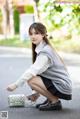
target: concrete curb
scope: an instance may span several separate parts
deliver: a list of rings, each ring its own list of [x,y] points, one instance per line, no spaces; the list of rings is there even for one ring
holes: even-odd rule
[[[27,48],[22,48],[10,47],[0,46],[0,52],[2,50],[3,51],[12,52],[10,51],[15,52],[28,53],[26,52],[31,53],[31,49]]]
[[[9,57],[10,55],[11,57],[14,56],[18,57],[21,56],[27,57],[31,57],[32,52],[31,54],[31,49],[27,48],[20,48],[12,47],[8,47],[0,46],[0,56],[8,57],[7,56]]]

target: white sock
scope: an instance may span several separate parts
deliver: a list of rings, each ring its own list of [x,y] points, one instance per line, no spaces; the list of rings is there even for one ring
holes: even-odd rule
[[[32,94],[38,93],[34,90],[32,90]]]

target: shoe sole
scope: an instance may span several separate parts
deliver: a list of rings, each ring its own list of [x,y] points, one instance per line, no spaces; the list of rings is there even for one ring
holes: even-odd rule
[[[44,109],[39,108],[40,111],[58,111],[62,110],[62,107],[54,107],[56,108],[46,109],[48,108]]]

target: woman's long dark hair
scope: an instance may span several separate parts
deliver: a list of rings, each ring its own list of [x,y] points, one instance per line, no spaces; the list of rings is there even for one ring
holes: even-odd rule
[[[29,28],[29,35],[33,33],[31,33],[33,28],[34,29],[35,29],[36,32],[41,34],[44,35],[43,40],[47,43],[45,44],[50,44],[47,37],[47,31],[45,26],[41,23],[37,22],[36,24],[36,22],[32,24]],[[36,45],[32,43],[32,57],[33,63],[34,63],[36,59],[36,55],[37,55],[35,51]]]

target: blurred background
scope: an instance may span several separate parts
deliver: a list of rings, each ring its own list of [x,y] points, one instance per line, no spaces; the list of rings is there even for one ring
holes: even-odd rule
[[[64,117],[67,119],[80,119],[80,4],[79,0],[27,0],[0,0],[0,98],[0,111],[4,110],[8,111],[9,115],[9,119],[27,119],[25,118],[32,119],[54,119],[52,118],[59,119],[64,119]],[[47,27],[48,33],[48,37],[52,45],[58,52],[64,61],[66,65],[70,75],[70,78],[72,82],[72,90],[73,88],[72,95],[72,100],[67,102],[67,101],[62,100],[63,107],[63,111],[57,112],[40,112],[34,108],[9,108],[8,101],[8,96],[12,94],[23,94],[27,95],[32,94],[32,90],[30,88],[27,84],[22,87],[19,88],[13,92],[8,92],[6,89],[9,84],[17,80],[32,63],[31,52],[31,43],[30,39],[28,35],[28,30],[29,26],[34,22],[41,22]],[[41,97],[37,102],[42,102],[43,98],[45,97]]]
[[[46,25],[48,32],[48,36],[52,45],[55,46],[56,49],[60,51],[75,53],[80,53],[80,5],[79,0],[73,1],[75,0],[71,0],[70,2],[67,0],[0,0],[0,46],[8,46],[13,47],[11,46],[18,47],[26,47],[31,48],[31,43],[29,39],[28,33],[28,29],[31,23],[38,21],[41,22]]]

